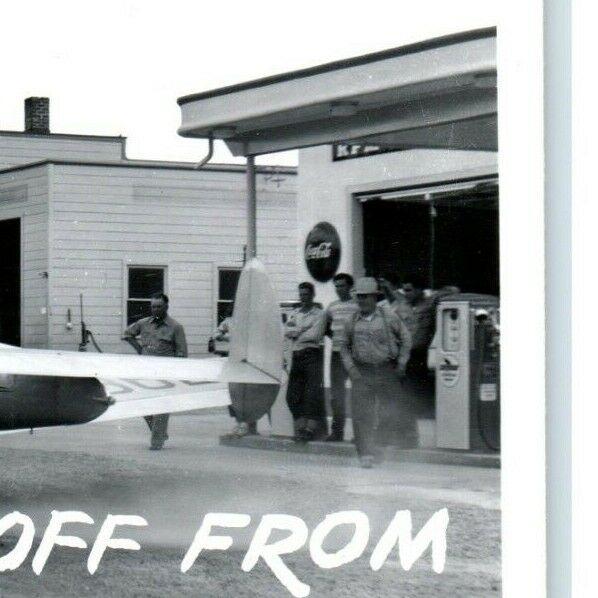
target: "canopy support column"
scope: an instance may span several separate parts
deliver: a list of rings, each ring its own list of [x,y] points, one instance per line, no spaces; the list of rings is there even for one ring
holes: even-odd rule
[[[246,169],[247,185],[247,249],[246,251],[247,261],[257,256],[257,221],[256,214],[257,210],[256,191],[256,178],[255,157],[252,155],[247,155],[247,165]]]

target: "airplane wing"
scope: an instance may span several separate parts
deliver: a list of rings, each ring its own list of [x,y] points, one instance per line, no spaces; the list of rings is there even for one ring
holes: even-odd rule
[[[226,359],[220,357],[200,359],[163,357],[136,355],[79,352],[38,349],[23,349],[1,345],[0,350],[0,373],[9,373],[13,375],[30,375],[61,376],[83,378],[105,378],[166,379],[179,380],[243,382],[261,384],[279,384],[278,380],[247,362],[231,364],[223,371]]]
[[[264,267],[257,259],[251,259],[245,266],[240,278],[235,307],[233,333],[229,359],[217,358],[197,359],[18,348],[0,344],[0,430],[25,429],[111,420],[146,415],[210,408],[229,404],[228,392],[223,385],[204,385],[209,382],[229,382],[256,389],[255,385],[270,385],[265,389],[251,393],[241,393],[245,400],[259,404],[259,411],[264,414],[274,401],[283,379],[282,358],[282,331],[279,307]]]
[[[102,422],[160,413],[172,413],[207,409],[226,406],[230,404],[230,399],[228,391],[225,385],[217,383],[207,383],[184,381],[156,380],[149,384],[145,380],[133,379],[100,379],[108,395],[113,402],[104,413],[93,421]]]
[[[97,423],[164,413],[172,413],[202,410],[226,406],[230,405],[230,397],[226,385],[219,383],[182,381],[127,379],[107,379],[103,378],[99,380],[109,397],[110,403],[102,414],[92,419],[93,423]],[[39,426],[29,426],[6,430],[0,430],[0,435],[24,432]],[[51,425],[44,428],[62,428],[62,425]]]

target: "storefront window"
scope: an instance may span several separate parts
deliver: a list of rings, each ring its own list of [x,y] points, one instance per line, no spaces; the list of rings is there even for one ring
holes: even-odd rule
[[[156,293],[164,292],[165,272],[165,267],[153,267],[131,266],[128,270],[127,326],[142,318],[151,315],[150,305],[152,296]]]

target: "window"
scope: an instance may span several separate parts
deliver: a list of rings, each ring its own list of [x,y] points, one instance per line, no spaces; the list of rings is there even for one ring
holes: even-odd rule
[[[241,271],[239,268],[221,268],[219,271],[217,312],[217,324],[219,324],[227,317],[231,316],[233,312],[233,306],[237,287]]]
[[[152,295],[156,293],[164,292],[165,272],[165,267],[145,267],[131,266],[128,270],[127,322],[127,326],[142,318],[151,315],[150,305]]]

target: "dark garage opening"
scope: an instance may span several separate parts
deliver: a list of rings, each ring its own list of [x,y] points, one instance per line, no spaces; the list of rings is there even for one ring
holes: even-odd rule
[[[21,231],[20,218],[0,221],[0,342],[13,345],[20,346],[21,342],[20,334],[21,324],[21,277],[20,273],[21,261]]]
[[[393,272],[403,281],[414,275],[421,276],[429,288],[437,289],[447,285],[456,285],[464,292],[499,295],[499,249],[498,186],[492,186],[485,189],[477,189],[392,199],[381,198],[387,194],[371,195],[363,203],[364,251],[364,265],[368,275],[381,276]]]

